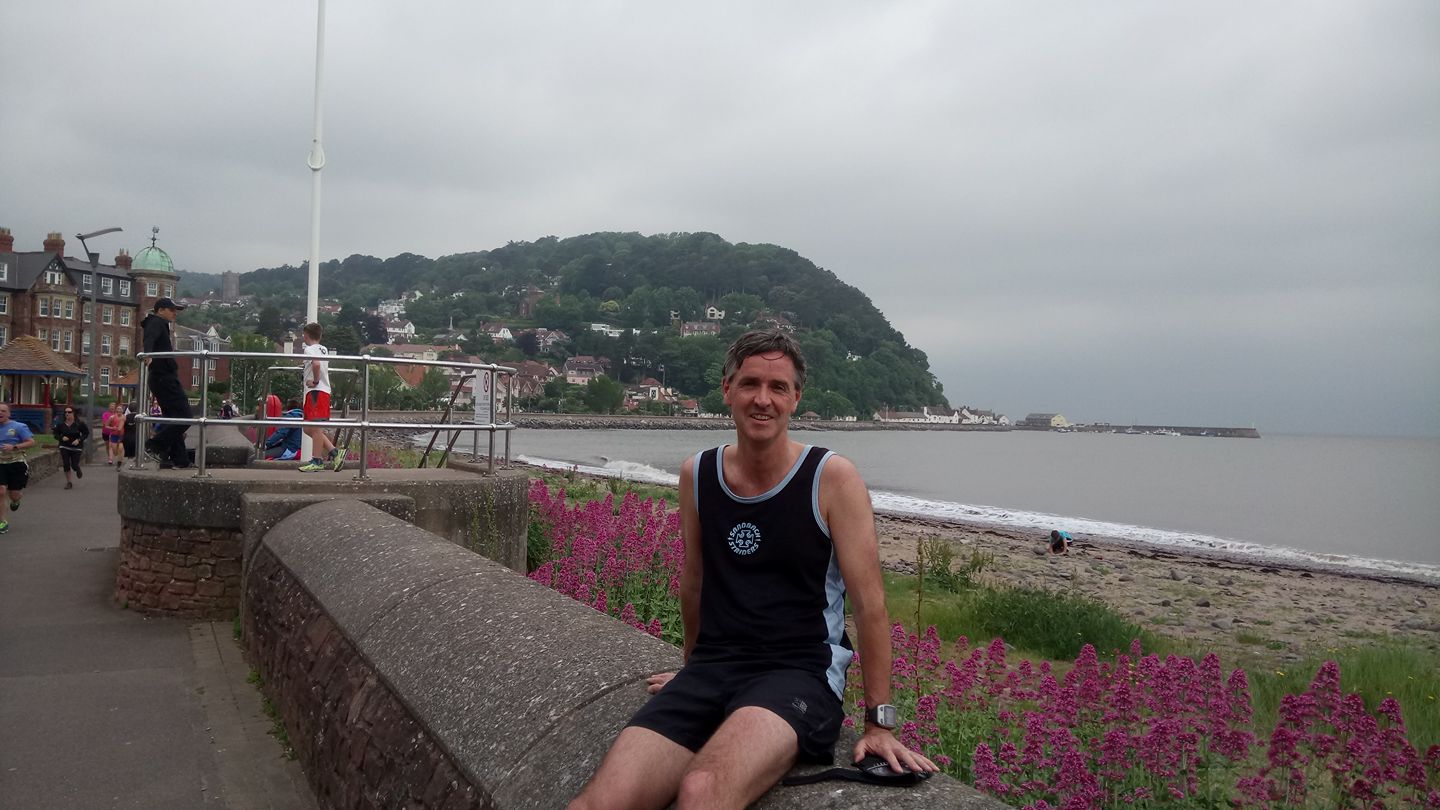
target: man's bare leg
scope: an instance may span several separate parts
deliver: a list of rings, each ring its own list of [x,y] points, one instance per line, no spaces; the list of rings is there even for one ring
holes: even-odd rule
[[[745,707],[735,711],[696,755],[681,781],[677,802],[679,810],[718,810],[722,808],[744,809],[767,791],[793,766],[798,754],[798,742],[795,732],[787,722],[770,710],[757,707]]]
[[[582,793],[569,804],[569,810],[658,810],[669,805],[676,795],[683,774],[696,755],[688,749],[649,729],[631,726],[622,731]]]

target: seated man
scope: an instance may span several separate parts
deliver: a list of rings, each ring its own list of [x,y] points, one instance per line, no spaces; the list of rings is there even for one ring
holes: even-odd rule
[[[571,810],[680,807],[743,808],[759,798],[799,760],[829,762],[843,719],[842,697],[846,670],[853,655],[845,630],[844,604],[847,590],[854,608],[868,708],[865,732],[853,751],[856,762],[870,753],[917,771],[938,771],[930,760],[905,748],[891,733],[897,719],[890,700],[891,646],[869,491],[851,462],[828,451],[789,440],[787,423],[799,404],[806,364],[794,339],[779,330],[747,333],[727,350],[721,387],[736,424],[737,442],[686,459],[680,474],[681,529],[686,553],[680,583],[685,667],[649,678],[650,699],[622,732]]]
[[[303,433],[301,427],[277,427],[274,432],[265,442],[265,452],[264,456],[266,460],[292,460],[298,458],[300,452]],[[279,418],[301,420],[304,414],[299,400],[291,399],[287,404],[287,409]]]

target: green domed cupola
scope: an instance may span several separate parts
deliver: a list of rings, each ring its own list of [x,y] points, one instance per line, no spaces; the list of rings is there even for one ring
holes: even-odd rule
[[[172,259],[165,250],[158,248],[155,244],[158,233],[158,227],[152,227],[151,245],[140,250],[133,258],[131,269],[131,273],[158,273],[172,275],[177,275]]]

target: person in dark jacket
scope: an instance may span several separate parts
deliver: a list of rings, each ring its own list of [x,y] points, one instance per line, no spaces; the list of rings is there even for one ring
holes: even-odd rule
[[[265,442],[265,460],[292,460],[298,458],[301,447],[303,432],[300,427],[279,427]],[[301,420],[303,417],[303,410],[300,402],[293,399],[287,404],[288,408],[279,418]]]
[[[85,422],[79,419],[73,406],[67,405],[64,409],[62,418],[55,423],[53,433],[59,444],[59,453],[66,478],[65,489],[72,489],[74,478],[83,478],[83,470],[81,464],[85,441],[89,438],[90,430]]]
[[[178,367],[175,358],[145,358],[148,369],[148,386],[163,416],[173,418],[191,418],[192,414],[188,397],[178,378]],[[161,469],[185,468],[190,466],[185,436],[189,426],[182,424],[162,424],[145,444],[146,452],[157,458]],[[174,352],[170,328],[180,309],[185,308],[168,297],[162,297],[155,302],[152,312],[141,323],[143,331],[143,351],[148,352]]]

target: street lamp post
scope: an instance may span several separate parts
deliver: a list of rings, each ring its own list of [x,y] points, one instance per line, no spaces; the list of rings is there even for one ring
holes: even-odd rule
[[[99,253],[89,251],[86,239],[124,230],[118,226],[106,228],[85,234],[77,234],[76,238],[80,241],[92,271],[90,276],[92,315],[90,328],[91,342],[88,366],[88,374],[87,419],[94,420],[96,391],[98,386],[97,367],[97,356],[100,344],[99,332],[100,314],[98,299],[99,280],[98,275]],[[90,461],[93,455],[94,442],[88,442],[85,449],[85,461]]]

